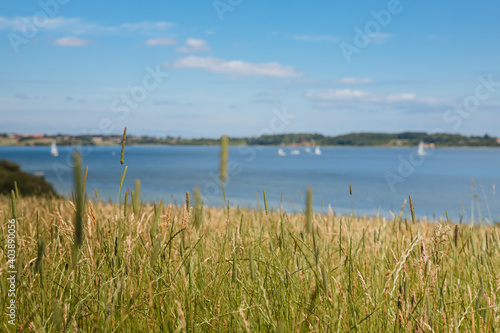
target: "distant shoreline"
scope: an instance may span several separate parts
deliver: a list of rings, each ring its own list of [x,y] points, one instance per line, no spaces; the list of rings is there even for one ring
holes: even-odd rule
[[[383,148],[394,149],[417,148],[417,146],[399,146],[377,145],[366,145],[362,146],[358,145],[321,145],[320,148]],[[148,147],[166,146],[175,147],[218,147],[221,145],[215,144],[126,144],[127,147],[139,146]],[[292,149],[303,149],[309,146],[300,146],[292,145],[288,146],[276,145],[257,145],[235,144],[229,144],[233,147],[270,147]],[[437,146],[433,148],[427,148],[428,150],[449,148],[452,149],[476,149],[480,148],[487,149],[499,149],[500,145],[497,147],[484,145],[486,146]],[[121,147],[121,144],[107,144],[103,145],[101,144],[97,145],[85,144],[87,145],[79,144],[72,145],[66,144],[59,144],[58,147]],[[50,147],[50,144],[39,144],[35,145],[23,144],[0,144],[0,147]]]
[[[324,147],[416,147],[422,142],[426,148],[443,147],[500,147],[500,138],[492,137],[486,134],[482,136],[466,136],[458,134],[437,133],[433,134],[421,132],[383,133],[370,133],[353,133],[336,136],[327,136],[315,133],[298,133],[263,135],[256,137],[229,137],[229,146],[268,146],[302,148],[319,146]],[[122,142],[122,135],[75,135],[59,134],[55,135],[35,134],[0,134],[0,146],[49,146],[53,142],[59,146],[119,146]],[[180,146],[218,146],[221,139],[207,138],[187,138],[167,136],[162,137],[127,135],[126,145],[157,145]]]

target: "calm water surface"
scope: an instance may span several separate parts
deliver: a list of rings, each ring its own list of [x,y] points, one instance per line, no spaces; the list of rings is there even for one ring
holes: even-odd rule
[[[463,217],[464,221],[470,221],[471,203],[474,203],[475,220],[479,210],[484,217],[500,221],[500,202],[495,192],[495,184],[500,183],[500,149],[458,149],[436,148],[425,157],[417,156],[415,148],[354,148],[324,147],[321,155],[308,154],[302,147],[299,155],[290,155],[290,148],[284,148],[287,156],[277,156],[278,147],[230,147],[229,177],[226,186],[226,195],[232,205],[262,206],[262,190],[266,190],[269,205],[290,211],[302,209],[306,190],[310,185],[314,190],[314,203],[317,210],[328,210],[329,204],[335,212],[350,212],[352,208],[356,214],[381,214],[389,216],[389,210],[398,211],[408,195],[412,195],[417,215],[422,216],[443,216],[446,209],[453,218]],[[185,201],[185,192],[196,187],[201,188],[206,204],[218,206],[224,204],[218,178],[219,147],[185,146],[128,146],[125,155],[125,164],[128,169],[123,187],[133,189],[135,179],[141,179],[141,193],[143,200],[181,202]],[[22,169],[30,173],[43,172],[46,178],[62,195],[72,191],[71,147],[59,147],[59,157],[50,156],[50,147],[0,147],[0,159],[8,159],[21,165]],[[93,196],[95,188],[100,198],[117,200],[121,174],[120,147],[81,147],[85,165],[89,166],[87,192]],[[354,192],[351,199],[349,186],[352,182]]]

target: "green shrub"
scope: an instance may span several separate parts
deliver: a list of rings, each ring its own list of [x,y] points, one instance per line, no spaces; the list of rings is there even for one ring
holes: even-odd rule
[[[5,160],[0,160],[0,194],[10,194],[11,190],[15,190],[15,183],[16,181],[19,192],[24,195],[43,196],[53,196],[57,195],[51,184],[46,181],[43,177],[38,177],[22,171],[18,164]]]

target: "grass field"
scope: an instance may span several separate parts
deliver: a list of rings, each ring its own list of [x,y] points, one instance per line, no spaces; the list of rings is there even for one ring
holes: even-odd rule
[[[494,332],[499,330],[500,266],[500,238],[498,226],[453,224],[450,220],[432,223],[415,220],[412,201],[409,197],[410,217],[396,212],[393,218],[342,216],[314,213],[312,203],[312,189],[308,190],[303,213],[287,213],[280,210],[268,210],[265,191],[263,192],[264,210],[234,207],[218,208],[204,207],[199,191],[186,195],[186,204],[179,206],[165,203],[143,204],[140,199],[140,182],[122,197],[121,184],[118,204],[87,199],[79,154],[75,154],[75,189],[69,198],[42,198],[24,197],[13,190],[11,197],[0,196],[0,232],[1,304],[3,311],[0,331],[69,332],[394,332]],[[222,139],[220,173],[223,184],[227,171],[227,140]],[[8,262],[12,236],[12,223],[16,220],[15,262]],[[9,323],[8,308],[15,301],[15,326]],[[15,297],[10,292],[10,271],[16,272]],[[124,164],[123,145],[120,163]],[[126,166],[122,174],[122,185],[126,172]]]
[[[7,307],[6,255],[7,221],[15,214],[17,222],[17,324],[19,330],[39,332],[75,331],[118,332],[196,331],[233,332],[357,331],[494,332],[499,326],[498,300],[500,285],[499,227],[455,225],[450,223],[412,222],[397,216],[392,220],[312,213],[290,214],[278,211],[252,210],[230,207],[226,209],[202,207],[197,199],[190,208],[163,204],[141,205],[137,202],[119,205],[74,198],[69,199],[15,198],[15,212],[10,197],[1,197],[0,202],[1,234],[3,241],[0,257],[2,264],[2,309]],[[2,329],[12,329],[3,314]],[[78,236],[78,222],[81,217],[82,235]]]

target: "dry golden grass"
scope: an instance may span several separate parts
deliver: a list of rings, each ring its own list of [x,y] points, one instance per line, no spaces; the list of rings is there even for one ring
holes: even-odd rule
[[[76,203],[71,199],[17,198],[17,329],[38,332],[66,331],[127,332],[188,331],[281,332],[315,331],[342,332],[350,331],[489,332],[499,329],[500,247],[498,226],[468,226],[449,223],[410,222],[396,215],[391,221],[378,217],[358,217],[311,213],[308,221],[305,214],[233,208],[226,209],[202,207],[198,198],[193,209],[167,204],[141,205],[136,201],[125,211],[122,205],[85,200],[83,212],[83,240],[74,266],[72,262],[75,236]],[[5,248],[6,224],[12,213],[11,197],[0,197],[1,236],[4,241],[0,254],[2,299],[4,309],[7,301],[5,273],[7,269]],[[2,330],[9,327],[6,316],[2,316]]]

